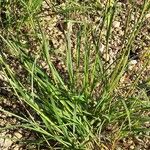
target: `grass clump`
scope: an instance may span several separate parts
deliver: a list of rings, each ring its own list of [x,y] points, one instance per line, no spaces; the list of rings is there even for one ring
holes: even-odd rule
[[[134,26],[130,30],[130,20],[133,4],[129,4],[128,11],[128,15],[125,21],[123,38],[121,48],[114,62],[111,64],[104,59],[102,53],[100,52],[101,41],[104,39],[106,56],[109,55],[109,48],[112,35],[112,25],[117,9],[118,2],[113,2],[107,1],[103,11],[102,20],[94,30],[92,24],[85,22],[74,21],[69,18],[66,19],[67,30],[64,32],[66,43],[65,61],[64,63],[66,67],[65,75],[60,71],[51,58],[57,56],[53,54],[53,50],[49,44],[49,40],[46,35],[35,13],[30,14],[31,10],[39,11],[40,6],[42,1],[39,1],[39,5],[32,5],[36,2],[34,0],[32,4],[22,0],[21,3],[26,13],[25,18],[22,20],[25,27],[28,27],[27,22],[31,25],[30,33],[31,33],[37,49],[30,55],[28,48],[30,48],[28,38],[23,40],[25,44],[18,38],[9,34],[9,37],[4,34],[0,36],[5,46],[5,50],[1,51],[0,61],[3,72],[7,78],[8,82],[12,89],[17,100],[24,102],[23,106],[28,108],[27,115],[23,117],[16,114],[10,113],[14,116],[22,120],[22,124],[19,126],[34,131],[40,135],[39,139],[39,146],[45,144],[46,148],[69,149],[93,149],[97,148],[101,149],[106,147],[111,143],[111,149],[114,149],[118,140],[126,135],[130,133],[136,133],[143,129],[141,125],[150,118],[148,118],[139,115],[144,110],[148,110],[149,106],[147,101],[140,99],[138,94],[134,95],[134,89],[136,89],[141,75],[139,71],[130,89],[126,89],[126,94],[120,94],[119,84],[121,77],[125,74],[128,65],[131,48],[134,43],[135,39],[139,32],[150,6],[149,2],[145,0],[140,10],[140,14]],[[24,70],[25,77],[23,80],[8,61],[9,57],[10,56],[18,62],[21,70]],[[104,143],[108,137],[104,134],[108,130],[113,134],[108,143]],[[76,34],[75,50],[72,49],[72,34]],[[68,5],[67,12],[62,12],[67,14],[73,11],[78,11],[78,9],[73,10],[72,3],[70,3],[70,8]],[[46,71],[42,68],[41,61],[47,63],[47,69]],[[148,66],[148,60],[143,63]],[[5,110],[1,109],[1,111],[9,113]]]

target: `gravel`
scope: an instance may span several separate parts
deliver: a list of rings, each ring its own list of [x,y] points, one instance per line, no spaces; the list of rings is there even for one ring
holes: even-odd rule
[[[64,17],[62,14],[58,14],[51,8],[45,3],[43,3],[43,14],[38,14],[42,16],[42,21],[44,22],[43,27],[43,31],[46,27],[46,32],[49,39],[50,46],[57,50],[55,52],[60,58],[64,56],[65,46],[66,48],[64,37],[64,31],[66,31],[66,25],[64,21]],[[146,48],[150,47],[150,39],[149,35],[150,31],[150,27],[143,25],[141,34],[137,38],[136,45],[133,49],[133,52],[128,68],[129,73],[125,73],[121,80],[121,84],[125,86],[131,82],[131,78],[130,71],[134,72],[135,75],[142,66],[145,60],[142,60],[142,56]],[[120,0],[119,6],[117,6],[122,8],[117,17],[117,19],[113,23],[112,39],[111,43],[111,49],[109,50],[109,54],[105,54],[105,42],[103,41],[101,42],[100,51],[103,55],[104,61],[110,61],[110,65],[114,61],[120,48],[120,44],[124,33],[123,30],[123,21],[126,15],[126,0]],[[116,150],[143,150],[150,150],[150,133],[146,131],[145,135],[134,136],[134,137],[130,136],[119,141],[117,147],[116,145]],[[20,145],[15,142],[25,137],[24,132],[17,130],[19,131],[15,131],[11,134],[5,131],[0,131],[0,150],[9,150],[11,147],[14,150],[20,150]],[[7,96],[11,98],[11,94],[9,95],[10,89],[5,89],[7,80],[0,70],[0,95],[4,97],[1,98],[0,106],[4,108],[4,106],[10,107],[13,110],[21,106],[18,106],[14,103],[10,103],[10,99],[6,99]],[[90,12],[95,14],[90,18],[85,18],[80,14],[72,14],[71,18],[75,20],[81,20],[85,19],[85,20],[93,23],[93,29],[95,25],[96,26],[98,21],[100,21],[99,14],[102,12]],[[3,127],[7,125],[19,124],[21,122],[10,116],[0,112],[0,127]],[[150,73],[150,66],[144,70],[141,81],[145,79]],[[145,15],[148,23],[150,23],[149,18],[150,20],[150,14]],[[59,5],[59,7],[64,7],[65,4],[62,1]],[[146,122],[148,123],[144,125],[148,128],[150,128],[150,122]],[[132,20],[135,21],[135,15],[132,15]],[[142,1],[138,1],[138,5],[140,5]],[[137,53],[137,48],[139,50]],[[143,38],[142,43],[141,41]],[[1,137],[8,137],[4,138]]]

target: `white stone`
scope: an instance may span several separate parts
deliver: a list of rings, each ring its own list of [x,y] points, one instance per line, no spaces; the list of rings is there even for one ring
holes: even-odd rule
[[[20,150],[19,145],[15,145],[14,150],[19,150],[19,148]]]
[[[129,63],[128,69],[131,70],[134,68],[137,63],[137,60],[131,60]]]
[[[150,18],[150,13],[148,15],[147,13],[145,17],[146,19]]]
[[[5,138],[5,142],[3,146],[3,147],[7,149],[8,148],[12,145],[13,142],[12,139],[7,138],[6,140]]]
[[[122,148],[121,147],[117,147],[116,150],[122,150]]]
[[[104,53],[103,57],[105,61],[109,61],[110,57],[109,54]]]
[[[132,65],[133,65],[137,64],[137,60],[132,60],[128,63]]]
[[[130,149],[134,149],[135,148],[132,144],[130,147]]]
[[[118,21],[114,21],[113,23],[113,27],[118,28],[120,27],[120,22]]]
[[[14,134],[19,140],[22,136],[22,134],[18,133],[20,132],[15,132]]]
[[[99,49],[101,53],[103,53],[105,48],[105,47],[101,42],[100,44],[100,48]]]
[[[0,146],[1,148],[4,144],[4,138],[0,138]]]

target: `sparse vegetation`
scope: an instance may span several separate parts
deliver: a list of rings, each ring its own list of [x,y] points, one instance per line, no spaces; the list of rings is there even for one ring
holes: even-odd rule
[[[38,147],[34,149],[116,149],[119,141],[126,136],[137,135],[141,132],[143,134],[150,129],[143,126],[150,119],[148,115],[150,106],[149,95],[149,76],[144,74],[148,73],[150,58],[149,45],[141,45],[141,52],[137,54],[139,58],[140,65],[137,65],[138,69],[133,70],[134,63],[132,54],[137,41],[138,36],[140,39],[140,44],[145,42],[140,37],[142,28],[147,22],[147,14],[149,14],[150,2],[146,0],[139,4],[135,2],[129,1],[125,4],[117,1],[111,1],[109,0],[105,2],[93,1],[89,4],[85,1],[75,1],[69,0],[61,3],[55,1],[37,0],[20,1],[16,0],[11,1],[1,1],[1,32],[0,36],[1,42],[0,61],[1,73],[5,80],[6,87],[10,89],[7,92],[13,94],[15,101],[20,103],[25,109],[23,114],[16,114],[5,109],[0,106],[0,111],[17,118],[22,123],[19,125],[9,125],[0,129],[1,131],[14,128],[24,128],[29,131],[33,131],[37,140],[27,142]],[[51,15],[44,16],[43,9],[50,9],[48,10],[63,17],[58,21],[57,26],[61,31],[63,35],[63,48],[56,48],[52,38],[48,33],[48,26],[52,31],[51,20],[45,23],[43,18]],[[119,45],[114,43],[118,34],[122,35]],[[119,15],[124,15],[124,19],[117,22],[119,12],[126,13]],[[117,52],[112,55],[110,52],[114,44]],[[99,12],[97,21],[90,19]],[[121,32],[117,33],[116,28],[121,25]],[[131,80],[127,84],[125,80],[126,75]],[[126,12],[122,10],[124,5]]]

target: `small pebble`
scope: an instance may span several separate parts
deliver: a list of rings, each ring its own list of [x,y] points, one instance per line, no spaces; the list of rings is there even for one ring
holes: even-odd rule
[[[117,147],[116,150],[122,150],[122,148],[121,147]]]
[[[19,145],[15,145],[14,150],[19,150],[20,149]]]
[[[22,136],[22,134],[18,133],[20,132],[15,132],[14,134],[19,140]]]
[[[129,66],[128,69],[131,70],[134,68],[137,63],[137,60],[132,60],[129,62]]]
[[[105,61],[109,61],[110,57],[109,54],[104,53],[103,57]]]
[[[137,64],[137,60],[132,60],[128,63],[132,65],[133,65]]]
[[[100,44],[100,49],[99,49],[102,54],[104,51],[105,46],[101,43]]]
[[[130,149],[134,149],[135,148],[132,144],[130,147]]]
[[[120,26],[120,22],[119,21],[115,21],[114,20],[113,25],[115,28],[119,28]]]
[[[150,18],[150,13],[148,15],[147,13],[145,17],[146,19]]]
[[[13,141],[10,139],[5,139],[5,143],[4,143],[3,147],[7,149],[8,148],[12,145]]]

